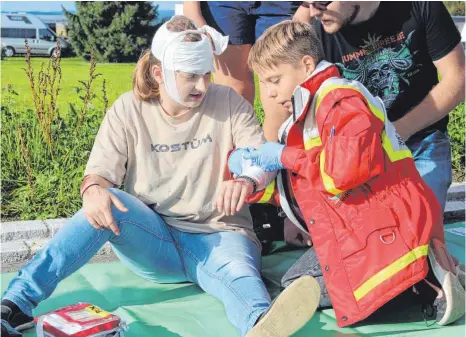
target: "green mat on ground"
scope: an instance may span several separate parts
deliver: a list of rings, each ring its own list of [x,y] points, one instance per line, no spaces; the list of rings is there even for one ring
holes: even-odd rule
[[[129,328],[125,335],[129,337],[173,337],[177,336],[186,337],[239,337],[236,329],[229,323],[221,303],[216,299],[206,294],[194,284],[160,285],[144,280],[131,272],[118,262],[89,264],[62,282],[51,297],[40,304],[34,313],[37,315],[63,306],[78,302],[90,302],[121,317],[128,324]],[[328,337],[361,336],[396,336],[403,337],[420,336],[424,337],[439,336],[450,337],[465,336],[465,322],[464,318],[452,326],[440,327],[430,322],[419,320],[407,323],[402,319],[396,318],[399,311],[381,322],[370,322],[350,328],[339,329],[336,324],[333,310],[325,310],[317,313],[295,337],[309,337],[317,336]],[[273,254],[264,258],[263,271],[265,278],[281,276],[303,251],[286,251],[282,245],[278,245]],[[461,222],[445,226],[449,250],[464,263],[465,257],[464,229],[465,224]],[[2,293],[16,273],[3,274],[1,279]],[[23,335],[29,337],[36,336],[33,329]],[[275,285],[269,284],[272,290]]]

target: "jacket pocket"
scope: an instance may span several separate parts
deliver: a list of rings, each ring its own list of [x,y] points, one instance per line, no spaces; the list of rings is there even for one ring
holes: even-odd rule
[[[401,259],[411,251],[401,234],[398,223],[392,212],[389,208],[377,210],[372,210],[353,220],[353,230],[344,235],[339,238],[338,242],[348,280],[353,290],[356,301],[358,302],[375,289],[405,267],[403,260],[398,264],[399,259]]]
[[[325,173],[332,178],[336,187],[341,190],[346,190],[352,188],[366,182],[384,171],[384,160],[383,151],[380,138],[376,133],[363,133],[358,136],[335,136],[328,139],[325,149],[326,153],[324,167]]]

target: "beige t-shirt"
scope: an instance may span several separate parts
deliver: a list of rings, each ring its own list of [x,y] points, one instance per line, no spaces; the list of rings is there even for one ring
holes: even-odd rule
[[[228,151],[235,147],[259,147],[265,140],[251,105],[232,89],[228,87],[211,84],[201,105],[180,116],[174,117],[168,116],[162,109],[156,99],[150,103],[137,100],[132,92],[125,93],[117,99],[104,118],[98,133],[84,175],[96,174],[119,186],[124,182],[125,191],[138,198],[160,215],[168,224],[182,231],[194,233],[209,233],[221,231],[235,231],[247,236],[259,244],[252,228],[252,221],[248,208],[244,208],[233,216],[227,216],[218,212],[214,204],[222,181],[228,179],[226,171]]]

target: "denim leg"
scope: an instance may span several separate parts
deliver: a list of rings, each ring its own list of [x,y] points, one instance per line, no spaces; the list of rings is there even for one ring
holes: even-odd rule
[[[204,291],[220,300],[224,305],[227,316],[231,322],[243,336],[252,328],[259,317],[270,306],[271,300],[269,295],[260,275],[261,253],[259,247],[252,241],[241,234],[230,232],[220,232],[211,234],[199,234],[179,233],[180,237],[179,244],[185,261],[187,273],[191,280],[199,285]]]
[[[147,279],[157,282],[181,282],[187,280],[179,255],[167,226],[161,217],[139,200],[127,193],[116,189],[110,189],[122,202],[130,210],[126,213],[121,212],[112,206],[112,214],[121,231],[119,236],[114,235],[111,230],[97,230],[90,225],[82,210],[75,214],[56,234],[40,252],[20,270],[18,276],[11,281],[3,297],[16,303],[23,312],[32,316],[32,309],[52,294],[59,282],[77,270],[92,258],[95,254],[107,241],[111,242],[115,252],[122,262],[137,274]]]
[[[325,284],[323,275],[322,270],[315,251],[314,247],[311,247],[295,262],[285,274],[282,278],[281,284],[283,288],[287,287],[295,280],[302,276],[307,275],[314,277],[318,282],[320,286],[321,291],[321,295],[319,303],[319,309],[323,309],[332,307],[329,295]]]
[[[452,169],[451,146],[449,137],[444,133],[437,130],[425,136],[415,136],[409,139],[406,144],[412,152],[417,169],[426,183],[433,191],[440,203],[442,211],[444,210],[446,201],[447,192],[452,180]]]

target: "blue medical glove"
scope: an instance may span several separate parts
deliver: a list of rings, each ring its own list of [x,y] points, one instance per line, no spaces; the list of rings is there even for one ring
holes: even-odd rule
[[[261,167],[264,171],[269,172],[281,169],[285,168],[284,167],[281,161],[281,155],[285,147],[286,146],[275,142],[267,142],[262,145],[258,150],[253,151],[244,154],[244,159],[251,159],[253,165]]]
[[[246,147],[248,148],[239,148],[234,150],[230,155],[228,159],[228,165],[230,172],[237,176],[242,174],[243,168],[243,154],[248,153],[255,150],[255,149],[251,147]]]

